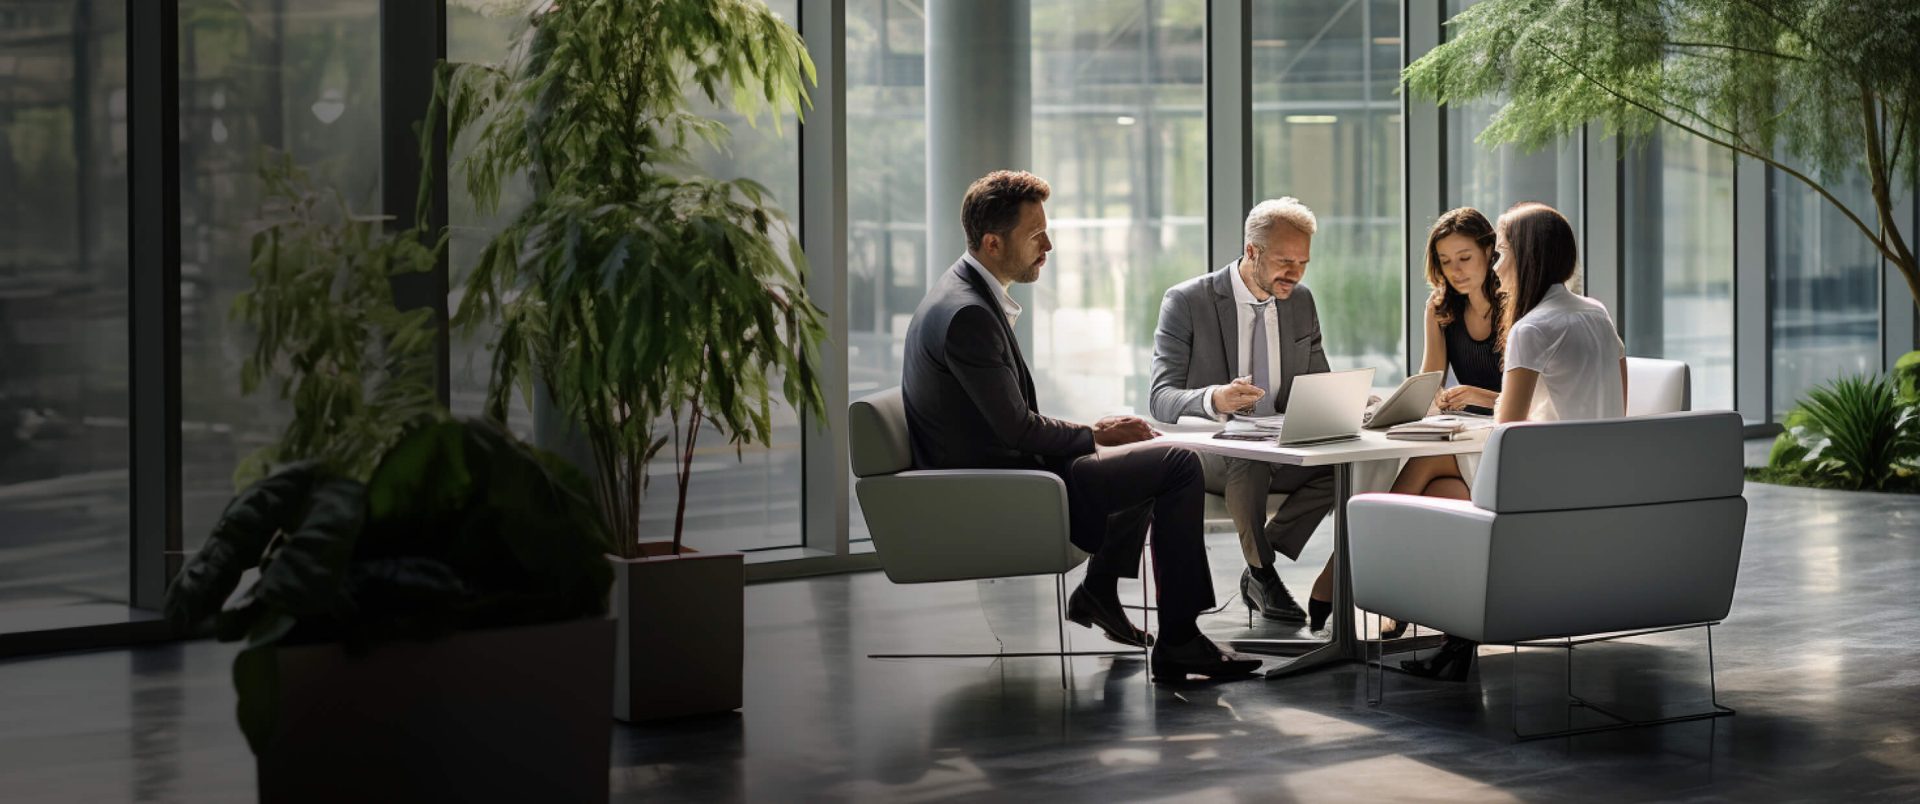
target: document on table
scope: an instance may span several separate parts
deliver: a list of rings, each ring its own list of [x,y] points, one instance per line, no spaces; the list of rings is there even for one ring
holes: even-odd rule
[[[1446,415],[1436,415],[1390,427],[1387,431],[1387,438],[1399,440],[1442,441],[1455,441],[1483,439],[1490,433],[1495,423],[1490,419],[1472,416]]]

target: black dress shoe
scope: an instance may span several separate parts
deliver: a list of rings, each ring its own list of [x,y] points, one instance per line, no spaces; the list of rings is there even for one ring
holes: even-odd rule
[[[1294,622],[1306,621],[1307,617],[1278,578],[1263,579],[1253,573],[1250,567],[1243,571],[1241,582],[1241,595],[1247,606],[1267,619]]]
[[[1248,675],[1257,672],[1263,663],[1260,659],[1224,651],[1203,635],[1197,635],[1177,646],[1159,645],[1152,649],[1149,662],[1153,682],[1159,683],[1176,683],[1185,681],[1195,675],[1213,679]]]
[[[1466,680],[1476,657],[1479,643],[1449,635],[1444,640],[1438,652],[1427,660],[1410,659],[1402,661],[1401,668],[1412,675],[1457,682]]]
[[[1120,644],[1138,647],[1150,647],[1155,643],[1151,635],[1133,625],[1119,606],[1117,600],[1110,603],[1102,601],[1090,592],[1082,585],[1073,592],[1069,599],[1066,616],[1069,621],[1082,626],[1098,628],[1110,640]]]

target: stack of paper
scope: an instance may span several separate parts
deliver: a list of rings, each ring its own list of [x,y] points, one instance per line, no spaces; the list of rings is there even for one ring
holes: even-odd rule
[[[1453,441],[1485,438],[1492,428],[1493,422],[1487,418],[1447,415],[1437,415],[1393,426],[1386,431],[1389,439],[1435,441]]]
[[[1224,425],[1224,431],[1229,433],[1242,432],[1260,432],[1277,433],[1282,427],[1285,418],[1284,414],[1265,416],[1257,416],[1236,414]]]

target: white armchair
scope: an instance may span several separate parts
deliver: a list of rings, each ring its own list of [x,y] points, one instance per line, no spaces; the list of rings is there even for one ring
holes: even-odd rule
[[[1066,573],[1087,559],[1070,541],[1066,487],[1060,477],[1042,470],[914,470],[902,395],[896,387],[854,401],[849,409],[850,453],[856,493],[883,569],[891,581],[904,584]]]
[[[907,584],[988,579],[1051,574],[1054,578],[1060,652],[1018,653],[873,654],[872,658],[940,658],[1010,656],[1061,656],[1063,687],[1067,679],[1064,662],[1068,649],[1063,617],[1065,597],[1064,575],[1088,558],[1070,542],[1067,490],[1061,478],[1042,470],[914,470],[902,392],[896,387],[854,401],[849,408],[850,458],[855,477],[855,491],[882,567],[891,582]],[[1136,650],[1082,651],[1073,655],[1140,653]]]
[[[1360,494],[1349,502],[1354,603],[1366,610],[1428,625],[1480,643],[1516,644],[1551,638],[1715,624],[1729,612],[1739,564],[1747,506],[1743,496],[1742,419],[1734,412],[1701,412],[1604,420],[1507,425],[1489,437],[1471,502],[1385,494]],[[1716,705],[1712,716],[1731,713]]]
[[[1627,357],[1627,399],[1625,415],[1631,417],[1691,410],[1690,368],[1683,361],[1637,357]]]

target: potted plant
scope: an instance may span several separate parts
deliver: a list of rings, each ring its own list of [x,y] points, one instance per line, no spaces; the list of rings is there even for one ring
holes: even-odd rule
[[[613,534],[617,613],[621,619],[617,717],[630,720],[733,709],[741,704],[743,570],[739,554],[689,556],[683,542],[687,493],[699,432],[708,427],[737,446],[771,441],[771,389],[804,414],[820,415],[817,345],[826,337],[821,313],[806,296],[805,259],[784,217],[756,182],[703,177],[690,154],[694,141],[723,145],[726,127],[688,109],[688,86],[716,104],[726,95],[751,123],[764,111],[775,122],[805,105],[814,70],[798,34],[757,0],[638,0],[622,3],[540,3],[504,65],[444,64],[438,74],[434,116],[445,110],[450,138],[472,149],[458,167],[482,212],[497,210],[504,181],[526,175],[534,197],[485,247],[468,273],[455,324],[469,329],[484,320],[496,326],[488,414],[502,420],[515,390],[529,398],[536,385],[591,447],[594,493]],[[641,504],[649,481],[647,464],[672,440],[678,493],[672,542],[646,549],[639,540]]]
[[[179,628],[211,628],[222,641],[244,641],[233,670],[240,724],[257,761],[260,798],[265,801],[444,800],[605,800],[608,787],[612,623],[604,617],[610,578],[602,522],[576,469],[519,443],[491,422],[420,421],[381,455],[366,482],[336,474],[318,461],[294,463],[237,495],[168,592],[166,614]],[[258,580],[236,596],[232,594],[245,571],[258,567]]]

